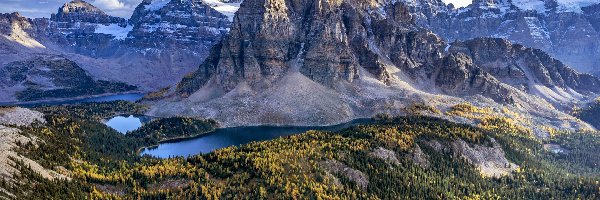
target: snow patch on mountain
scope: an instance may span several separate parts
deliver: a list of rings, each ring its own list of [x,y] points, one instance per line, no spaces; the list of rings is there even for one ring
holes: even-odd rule
[[[531,35],[534,40],[539,41],[544,41],[549,40],[549,35],[548,31],[544,29],[539,19],[535,17],[524,17],[525,20],[529,29]]]
[[[580,13],[582,12],[581,8],[584,7],[600,3],[598,0],[556,0],[558,6],[556,12],[571,12]],[[536,11],[539,13],[545,13],[548,9],[545,4],[544,0],[512,0],[513,4],[522,10],[531,10]]]
[[[531,10],[535,11],[539,13],[545,13],[547,9],[546,9],[544,1],[538,0],[513,0],[513,4],[522,10]]]
[[[159,10],[165,6],[171,0],[154,0],[149,4],[145,6],[145,9],[150,11],[154,11]]]
[[[241,3],[225,3],[218,0],[203,0],[203,2],[204,2],[214,9],[228,17],[230,21],[233,21],[235,14],[240,7]]]
[[[127,38],[129,32],[133,30],[133,26],[129,25],[128,24],[125,28],[117,24],[107,24],[109,25],[98,24],[97,28],[96,29],[94,33],[111,35],[115,37],[115,39],[120,40]]]
[[[559,9],[557,10],[564,12],[569,12],[582,13],[582,12],[581,8],[589,6],[600,3],[600,1],[596,0],[557,0],[559,5]]]

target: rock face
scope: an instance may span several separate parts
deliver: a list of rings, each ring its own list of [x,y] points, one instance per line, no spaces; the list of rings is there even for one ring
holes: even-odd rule
[[[86,1],[74,0],[63,5],[50,18],[30,19],[21,16],[17,13],[0,15],[0,61],[0,68],[9,63],[34,59],[39,56],[56,56],[67,57],[76,63],[95,79],[126,83],[135,86],[145,91],[151,91],[174,85],[186,74],[192,72],[208,54],[211,47],[227,33],[231,24],[229,17],[212,8],[227,8],[226,15],[236,11],[237,2],[206,1],[210,3],[197,0],[145,0],[138,6],[130,20],[110,16]],[[12,98],[0,98],[0,101],[16,100]],[[6,96],[15,96],[13,89]]]
[[[198,0],[174,1],[145,0],[137,6],[128,24],[135,26],[126,42],[130,46],[142,49],[151,48],[159,50],[166,49],[195,52],[206,54],[212,45],[228,32],[231,23],[225,15],[213,9],[203,2]]]
[[[429,79],[431,75],[438,76],[436,83],[450,93],[462,93],[467,91],[460,89],[454,90],[460,82],[478,75],[466,62],[453,63],[465,68],[467,75],[453,83],[444,81],[444,77],[453,74],[434,73],[438,65],[446,65],[443,61],[445,43],[437,36],[416,26],[406,7],[400,3],[380,5],[375,2],[358,3],[352,2],[340,2],[336,3],[318,2],[322,7],[315,8],[306,4],[294,6],[294,2],[263,4],[252,1],[247,1],[237,15],[237,20],[233,27],[230,35],[214,48],[214,52],[193,76],[186,77],[179,86],[178,91],[185,96],[199,89],[212,78],[226,91],[232,90],[242,82],[249,84],[254,89],[270,88],[274,81],[293,71],[297,71],[313,81],[334,89],[339,82],[351,83],[360,77],[359,68],[372,75],[378,80],[388,84],[391,75],[386,67],[393,64],[416,80]],[[482,75],[480,81],[498,85],[493,78]],[[263,13],[258,14],[254,11],[262,9]],[[255,8],[253,3],[260,5]]]
[[[110,57],[120,45],[118,41],[121,40],[127,36],[127,31],[132,28],[127,26],[127,20],[117,17],[110,16],[87,2],[79,0],[75,0],[65,4],[59,8],[56,14],[52,14],[50,19],[35,19],[36,29],[44,35],[49,36],[48,41],[56,44],[62,50],[92,57]],[[47,38],[41,37],[35,39],[43,40]]]
[[[542,83],[551,88],[556,87],[574,91],[582,96],[594,93],[598,90],[584,85],[598,83],[596,78],[578,73],[540,51],[530,49],[501,40],[502,45],[475,45],[498,43],[496,39],[483,39],[451,44],[417,24],[424,16],[415,16],[409,4],[403,2],[299,0],[248,0],[243,2],[236,15],[229,35],[213,47],[210,55],[197,71],[185,77],[167,99],[154,103],[156,108],[151,113],[157,115],[189,115],[215,118],[227,125],[270,124],[331,124],[361,117],[370,117],[379,112],[398,113],[402,107],[414,102],[423,102],[436,105],[448,105],[461,99],[472,99],[482,97],[492,100],[492,104],[512,105],[537,115],[563,115],[526,88],[518,88],[514,81],[498,74],[491,64],[500,58],[485,56],[490,46],[497,48],[498,57],[508,60],[517,58],[528,59],[526,64],[516,63],[522,71],[531,69],[534,77],[525,80],[543,79]],[[497,63],[498,68],[515,68],[515,62]],[[554,104],[566,103],[561,100],[551,100]]]
[[[75,0],[65,4],[59,8],[57,13],[51,15],[51,20],[57,22],[63,22],[72,23],[79,22],[102,23],[113,23],[122,24],[126,23],[126,20],[122,18],[109,16],[101,10],[86,2],[81,0]]]
[[[470,5],[464,8],[455,9],[451,6],[443,6],[442,0],[418,0],[409,5],[413,16],[418,17],[418,24],[428,28],[448,41],[473,39],[479,37],[491,37],[504,38],[516,43],[526,46],[543,50],[559,60],[583,72],[597,71],[600,64],[600,32],[598,20],[600,16],[600,6],[598,1],[592,0],[497,0],[476,0]]]
[[[488,147],[474,144],[469,144],[462,140],[457,140],[451,143],[451,147],[454,153],[461,157],[466,159],[469,162],[477,167],[482,175],[489,177],[499,177],[507,175],[511,173],[516,170],[519,166],[511,162],[506,158],[505,153],[499,144],[492,139],[492,147]]]
[[[341,176],[351,181],[357,185],[360,189],[366,190],[368,186],[369,183],[368,176],[364,174],[364,173],[360,171],[347,166],[347,165],[336,160],[326,160],[319,164],[325,169],[326,172],[334,177],[339,174],[339,176]],[[337,182],[339,181],[335,181],[333,182]]]

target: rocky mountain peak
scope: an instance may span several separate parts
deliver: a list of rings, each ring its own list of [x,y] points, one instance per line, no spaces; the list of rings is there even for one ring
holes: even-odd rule
[[[223,35],[227,33],[231,24],[228,17],[212,8],[200,0],[173,0],[169,1],[163,0],[145,0],[136,8],[129,22],[134,27],[131,33],[132,38],[129,42],[133,45],[139,47],[157,47],[155,40],[167,40],[161,44],[184,44],[176,48],[205,48],[202,50],[206,50],[207,46],[219,40]]]
[[[541,51],[514,44],[507,40],[490,38],[449,44],[442,38],[418,25],[428,14],[413,12],[418,10],[425,11],[429,8],[452,9],[435,1],[358,1],[352,0],[334,1],[312,0],[246,0],[237,13],[229,35],[214,46],[209,56],[197,70],[184,78],[173,92],[155,104],[156,109],[150,112],[157,115],[189,115],[214,118],[228,124],[277,124],[334,123],[380,112],[394,113],[399,106],[416,102],[423,102],[444,105],[457,99],[487,99],[476,103],[486,103],[515,106],[537,115],[561,115],[548,102],[557,105],[582,100],[588,94],[599,92],[594,86],[600,83],[597,78],[578,73]],[[431,16],[444,13],[439,10],[429,10]],[[502,3],[496,0],[487,3]]]
[[[89,3],[82,0],[74,0],[65,4],[59,8],[57,13],[51,15],[51,20],[58,22],[79,22],[102,23],[124,23],[127,21],[122,18],[110,16],[103,11]]]

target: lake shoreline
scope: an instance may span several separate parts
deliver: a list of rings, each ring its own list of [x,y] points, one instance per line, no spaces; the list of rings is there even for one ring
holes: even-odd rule
[[[326,131],[330,131],[334,132],[355,126],[373,123],[375,119],[371,118],[361,118],[334,125],[314,126],[293,126],[289,125],[275,126],[270,125],[254,126],[224,127],[220,127],[208,132],[198,134],[191,136],[183,136],[161,140],[158,144],[139,148],[136,152],[139,156],[143,156],[147,155],[155,158],[164,159],[168,157],[179,157],[181,156],[186,157],[209,153],[219,149],[226,148],[230,146],[238,146],[246,144],[253,141],[265,141],[287,136],[301,134],[311,130]],[[226,137],[228,133],[235,132],[240,134],[236,136],[245,137],[259,137],[264,132],[258,132],[251,134],[242,132],[249,130],[253,130],[254,129],[277,129],[276,133],[282,132],[282,135],[266,136],[266,138],[253,138],[246,141],[233,144],[229,144],[215,148],[209,151],[205,152],[200,151],[193,154],[183,155],[172,154],[167,156],[151,153],[151,151],[156,150],[162,145],[169,144],[177,144],[180,142],[192,142],[208,136],[219,137]],[[197,149],[210,148],[205,146],[197,146]],[[291,131],[280,130],[282,129],[290,129]],[[176,153],[182,153],[180,150]]]
[[[149,146],[140,147],[136,152],[139,156],[145,156],[141,154],[144,152],[143,151],[149,149],[147,150],[158,148],[161,144],[166,143],[172,143],[179,142],[183,141],[196,139],[200,137],[204,136],[208,134],[216,132],[219,128],[216,129],[205,133],[202,133],[191,136],[183,136],[165,139],[158,142],[158,144]],[[149,154],[146,154],[152,157],[156,157]]]

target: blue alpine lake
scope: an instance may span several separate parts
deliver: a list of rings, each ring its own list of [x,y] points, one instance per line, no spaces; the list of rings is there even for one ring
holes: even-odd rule
[[[171,142],[162,143],[156,147],[151,148],[147,148],[142,151],[142,155],[148,155],[160,158],[166,158],[180,156],[186,157],[192,155],[209,153],[215,150],[226,147],[243,145],[255,141],[264,141],[301,133],[311,130],[334,131],[338,131],[355,125],[371,123],[371,119],[359,119],[350,122],[332,126],[316,127],[301,127],[289,126],[285,127],[271,126],[255,126],[226,128],[218,129],[215,131],[198,137]]]
[[[125,115],[121,115],[119,116],[115,116],[105,121],[105,124],[123,134],[125,134],[128,132],[136,130],[142,126],[145,123],[149,122],[152,118],[147,116]]]
[[[331,126],[250,126],[226,128],[222,128],[198,137],[183,139],[162,143],[155,147],[143,149],[141,154],[161,158],[166,158],[178,156],[186,157],[193,155],[209,153],[215,150],[232,146],[238,146],[255,141],[264,141],[301,133],[311,130],[332,131],[338,131],[356,125],[371,123],[371,119],[358,119],[350,122]],[[76,99],[54,100],[31,102],[0,103],[0,106],[10,106],[33,107],[41,105],[62,105],[97,102],[108,102],[121,100],[134,102],[143,98],[144,93],[128,93]],[[141,127],[154,118],[152,116],[126,115],[120,115],[105,119],[104,123],[108,126],[123,134],[137,129]]]

